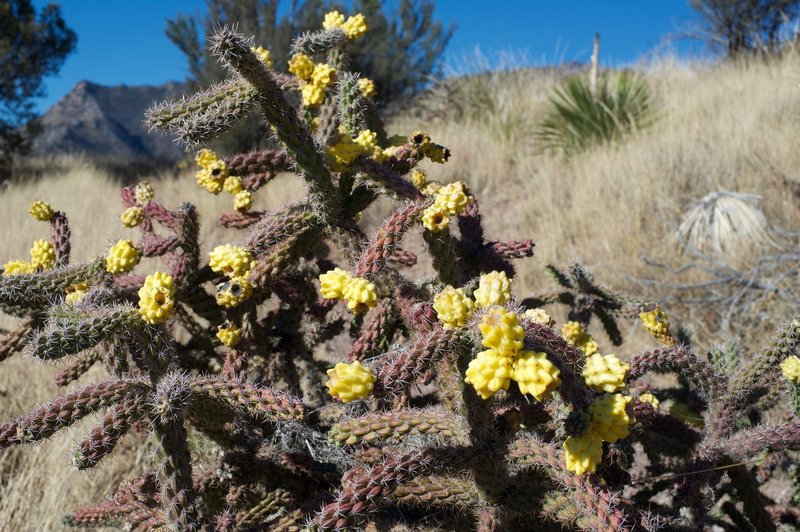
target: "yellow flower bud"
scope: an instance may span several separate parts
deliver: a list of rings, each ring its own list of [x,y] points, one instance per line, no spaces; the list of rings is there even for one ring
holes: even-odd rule
[[[345,403],[365,398],[372,392],[376,378],[370,370],[362,365],[359,361],[355,361],[349,364],[342,362],[336,364],[334,368],[329,369],[327,372],[329,379],[326,385],[331,396],[339,399]]]
[[[494,305],[502,305],[511,300],[510,283],[505,272],[493,271],[487,274],[481,275],[478,288],[473,293],[476,303],[479,307],[488,307]]]
[[[328,13],[324,16],[323,24],[323,28],[327,30],[338,28],[341,28],[345,21],[344,15],[337,11],[333,11]]]
[[[137,204],[142,205],[146,204],[154,199],[155,192],[150,182],[145,180],[137,184],[134,189],[134,194]]]
[[[241,330],[235,325],[231,323],[227,323],[223,326],[219,326],[216,336],[225,346],[232,347],[239,343],[241,335]]]
[[[616,355],[612,354],[604,356],[597,353],[586,358],[584,369],[582,375],[587,385],[596,390],[611,393],[625,389],[625,380],[630,369],[630,365],[621,361]]]
[[[241,212],[245,212],[249,211],[252,207],[253,203],[253,196],[251,191],[247,190],[242,190],[234,195],[234,206],[237,211]]]
[[[469,363],[466,373],[465,382],[471,384],[480,397],[485,400],[501,389],[506,390],[509,386],[512,375],[512,364],[510,358],[493,349],[489,349],[478,353],[476,357]]]
[[[377,303],[377,292],[374,284],[365,279],[357,277],[354,277],[345,284],[342,296],[346,302],[348,309],[354,312],[361,312],[375,307]]]
[[[314,63],[308,55],[304,54],[295,54],[289,62],[289,72],[297,76],[300,80],[309,81],[311,78],[314,68]]]
[[[607,394],[597,398],[589,405],[590,431],[596,434],[604,441],[613,442],[628,436],[629,432],[629,426],[633,421],[627,410],[632,397],[619,394]]]
[[[538,401],[542,401],[554,390],[560,385],[560,372],[548,359],[545,353],[528,351],[522,351],[512,365],[513,373],[512,377],[518,384],[521,393],[531,395]]]
[[[36,199],[31,205],[28,212],[34,219],[38,221],[47,222],[51,221],[54,215],[54,212],[51,206],[47,203],[43,201]]]
[[[36,269],[40,268],[44,270],[51,269],[55,264],[56,258],[55,249],[52,243],[46,240],[41,239],[35,241],[30,251],[31,261],[31,265]]]
[[[236,194],[243,190],[243,181],[241,177],[237,176],[230,176],[225,179],[223,186],[224,191],[230,194]]]
[[[570,436],[564,443],[566,469],[578,475],[586,473],[593,473],[602,460],[602,441],[599,436],[591,432],[581,436]]]
[[[463,289],[447,286],[444,290],[435,296],[433,307],[437,314],[438,319],[442,322],[445,329],[450,329],[464,326],[471,315],[474,308],[472,300],[464,294]]]
[[[3,276],[6,277],[16,275],[26,274],[30,274],[35,272],[35,267],[29,262],[24,261],[20,260],[14,260],[3,264]]]
[[[245,248],[239,246],[228,244],[217,246],[217,247],[209,253],[209,265],[212,271],[223,274],[229,277],[247,276],[255,263],[252,254]]]
[[[553,321],[549,314],[544,309],[540,308],[536,308],[532,309],[529,309],[524,312],[523,316],[532,322],[537,324],[549,326],[553,324]]]
[[[273,65],[272,60],[270,52],[263,47],[264,46],[260,46],[256,48],[251,48],[251,49],[261,62],[265,64],[270,69]]]
[[[350,273],[339,268],[335,268],[319,276],[320,286],[320,292],[323,298],[328,299],[342,299],[346,286],[353,277]]]
[[[144,220],[145,216],[144,210],[140,207],[136,206],[133,206],[128,208],[120,215],[120,219],[124,226],[130,228],[136,227]]]
[[[342,28],[348,39],[355,40],[363,36],[367,30],[366,20],[363,14],[358,14],[348,18],[347,21],[342,24]]]
[[[364,98],[370,99],[375,97],[377,93],[375,85],[373,81],[369,79],[365,78],[360,78],[358,81],[358,87],[360,92]]]
[[[458,181],[442,186],[436,193],[435,204],[450,215],[457,215],[462,213],[468,204],[473,201],[471,197],[466,194],[463,183]]]
[[[494,349],[500,354],[507,356],[514,356],[522,349],[525,337],[525,332],[521,325],[518,317],[515,313],[507,311],[506,309],[499,307],[490,310],[483,315],[482,321],[479,325],[479,329],[482,335],[482,345],[489,348]]]
[[[106,270],[110,273],[115,274],[126,273],[132,270],[138,263],[140,259],[140,253],[130,240],[120,240],[109,249],[106,257],[105,264]]]
[[[795,383],[800,383],[800,357],[793,355],[786,358],[780,365],[784,377],[788,380]]]

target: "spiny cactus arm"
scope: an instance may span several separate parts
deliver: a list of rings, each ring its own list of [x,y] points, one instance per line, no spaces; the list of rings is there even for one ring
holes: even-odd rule
[[[630,362],[631,367],[628,380],[632,381],[640,378],[650,371],[662,372],[671,371],[679,372],[682,376],[695,385],[710,401],[719,397],[725,389],[725,379],[718,374],[709,362],[698,358],[690,348],[683,346],[675,346],[667,348],[657,348],[632,355]]]
[[[458,333],[454,330],[446,330],[439,327],[430,332],[419,337],[410,345],[400,347],[387,353],[379,365],[375,394],[380,397],[387,399],[394,398],[404,393],[410,385],[418,380],[427,370],[448,353],[454,350],[459,342]]]
[[[56,267],[63,267],[68,265],[71,251],[71,233],[68,218],[64,212],[56,211],[50,221],[52,238],[54,246],[56,258]]]
[[[428,203],[424,200],[419,200],[403,206],[390,215],[380,226],[375,236],[370,242],[359,259],[356,267],[355,276],[368,278],[381,270],[387,261],[398,247],[403,236],[418,219]]]
[[[149,201],[143,208],[147,218],[156,221],[165,227],[177,233],[180,231],[180,227],[181,221],[178,213],[171,211],[164,206],[154,201]]]
[[[218,220],[220,225],[225,228],[244,229],[251,227],[259,221],[265,214],[263,211],[249,211],[247,212],[232,211],[221,214]]]
[[[258,91],[249,83],[240,77],[235,77],[186,98],[174,101],[167,101],[150,108],[146,113],[147,121],[152,128],[169,129],[176,133],[181,140],[189,145],[197,145],[209,141],[227,131],[254,110],[258,101]]]
[[[48,438],[61,429],[70,425],[95,411],[124,400],[129,394],[148,389],[142,380],[134,379],[112,379],[88,386],[43,405],[26,415],[6,423],[0,429],[0,449],[11,445],[39,441]]]
[[[35,321],[31,319],[23,321],[16,329],[6,332],[0,339],[0,362],[23,350],[28,343],[30,335],[33,334]]]
[[[319,227],[318,221],[311,207],[306,204],[293,204],[276,211],[266,212],[261,219],[251,227],[242,241],[242,246],[250,250],[254,255],[258,255],[290,237],[307,228]]]
[[[108,277],[105,271],[104,259],[98,258],[92,262],[84,265],[62,267],[33,274],[14,275],[0,278],[0,304],[6,304],[29,309],[40,309],[48,306],[64,292],[66,288],[84,282],[94,284]]]
[[[604,328],[609,338],[615,346],[619,346],[622,344],[623,340],[622,334],[613,315],[601,306],[598,305],[593,308],[594,313],[600,321]]]
[[[513,240],[509,241],[488,242],[486,246],[488,249],[506,259],[511,259],[528,258],[533,256],[535,244],[532,240]]]
[[[119,526],[123,524],[120,516],[119,505],[113,501],[103,501],[101,504],[77,509],[74,512],[63,517],[62,521],[64,525],[70,527],[95,528],[105,526]]]
[[[437,315],[433,307],[433,303],[413,285],[407,282],[401,282],[394,292],[395,301],[407,329],[417,331],[421,334],[430,332],[439,326]]]
[[[55,378],[55,382],[57,386],[64,387],[77,380],[89,370],[101,357],[101,349],[92,349],[85,352],[81,355],[77,357],[58,373]]]
[[[636,420],[636,424],[633,430],[649,442],[651,437],[657,435],[665,437],[669,443],[671,448],[659,449],[663,454],[670,455],[689,452],[690,448],[700,443],[703,438],[703,434],[689,426],[679,419],[670,415],[657,410],[647,403],[639,402],[634,405],[634,416]]]
[[[293,502],[293,496],[287,491],[282,489],[278,489],[270,492],[257,504],[248,510],[240,512],[235,516],[236,530],[248,530],[265,524],[267,520],[275,518],[276,514],[280,515],[286,512],[291,506]]]
[[[314,228],[306,228],[305,229],[277,244],[266,254],[258,259],[250,272],[249,279],[254,287],[268,288],[275,279],[294,261],[306,250],[308,245],[315,240],[314,235],[320,234]]]
[[[165,238],[151,233],[146,233],[140,241],[138,247],[141,251],[143,257],[152,257],[161,256],[174,251],[181,245],[180,240],[176,237],[169,237]]]
[[[797,353],[800,342],[800,317],[793,317],[783,326],[771,343],[760,351],[750,362],[735,373],[731,379],[727,393],[721,400],[726,418],[732,418],[746,406],[754,403],[757,398],[772,384],[776,382],[780,375],[780,364],[787,357]]]
[[[401,198],[416,201],[424,199],[423,195],[412,183],[408,181],[399,173],[386,164],[378,162],[368,157],[362,156],[355,162],[355,167],[367,177],[380,185],[390,192]]]
[[[125,436],[134,423],[146,418],[149,408],[146,395],[141,392],[133,392],[122,401],[112,406],[97,426],[90,431],[87,438],[79,443],[73,455],[73,462],[79,470],[83,470],[95,467],[103,458],[111,454],[119,441]]]
[[[456,241],[447,229],[440,231],[432,231],[424,228],[423,233],[423,238],[426,244],[431,258],[433,267],[438,274],[438,278],[443,284],[455,286],[461,286],[461,271],[458,262],[458,258],[456,245]]]
[[[397,249],[388,257],[388,261],[398,266],[403,266],[410,267],[416,265],[418,261],[418,257],[415,253],[405,250],[401,249]]]
[[[338,218],[339,205],[331,175],[316,144],[309,131],[299,119],[295,111],[284,98],[266,65],[258,59],[245,38],[228,28],[221,28],[212,38],[212,52],[220,58],[226,66],[238,72],[258,90],[263,110],[269,123],[275,128],[278,138],[287,148],[287,152],[296,162],[308,186],[312,203],[325,223],[334,223]]]
[[[553,444],[547,443],[530,434],[525,434],[513,441],[509,447],[506,457],[512,470],[527,467],[533,467],[545,471],[565,488],[569,490],[568,495],[580,513],[585,530],[633,530],[633,517],[616,495],[600,487],[589,477],[575,475],[565,469],[563,452],[559,452]]]
[[[364,470],[352,470],[344,475],[342,488],[335,501],[325,505],[313,521],[320,530],[338,530],[357,524],[361,514],[376,510],[396,487],[416,477],[429,475],[446,470],[450,467],[455,467],[455,463],[445,464],[436,453],[429,451],[414,451],[395,458],[388,458],[377,466]],[[469,451],[462,450],[462,458],[469,455]]]
[[[146,324],[131,306],[121,305],[110,307],[102,307],[94,311],[88,311],[74,314],[63,319],[50,319],[45,327],[35,333],[31,343],[32,351],[34,355],[44,360],[53,360],[79,353],[84,350],[94,347],[104,340],[112,339],[121,332],[145,328]]]
[[[377,354],[388,346],[401,323],[399,314],[388,297],[378,303],[375,307],[368,312],[365,324],[359,336],[352,344],[348,357],[349,362],[357,360],[362,361]]]
[[[305,408],[302,402],[294,396],[253,384],[213,377],[201,377],[191,380],[191,387],[195,393],[208,397],[233,408],[255,422],[271,422],[297,420],[303,419],[305,412]]]
[[[306,32],[296,37],[291,46],[293,54],[319,55],[324,54],[334,48],[342,46],[347,40],[344,32],[339,27],[334,29]]]
[[[545,273],[558,284],[563,287],[569,289],[574,289],[575,287],[569,277],[558,269],[554,264],[548,264],[545,268]]]
[[[392,504],[424,509],[428,511],[434,511],[441,510],[465,514],[476,508],[486,504],[474,482],[457,477],[435,476],[417,477],[397,486],[388,496]]]
[[[430,435],[444,439],[451,439],[463,436],[461,428],[462,422],[459,417],[450,412],[429,409],[423,410],[409,409],[389,412],[377,412],[339,422],[331,428],[329,437],[337,443],[347,445],[362,445],[375,444],[379,442],[398,442],[407,436],[418,435]]]
[[[766,424],[750,429],[743,429],[728,437],[720,439],[712,448],[699,452],[698,455],[706,457],[727,456],[733,461],[746,461],[763,452],[780,452],[784,450],[795,450],[800,449],[800,421],[795,420],[775,425]]]

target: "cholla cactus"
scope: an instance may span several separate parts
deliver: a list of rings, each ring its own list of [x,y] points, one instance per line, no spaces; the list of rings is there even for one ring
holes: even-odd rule
[[[373,106],[374,84],[346,70],[348,44],[368,30],[369,19],[333,13],[326,16],[321,30],[296,39],[287,77],[272,70],[270,53],[226,27],[213,36],[212,49],[231,76],[227,81],[189,98],[156,106],[147,114],[152,127],[170,130],[192,148],[225,132],[248,113],[259,109],[275,133],[280,148],[224,158],[206,149],[197,150],[197,183],[211,193],[233,195],[232,210],[218,222],[244,232],[239,242],[218,242],[208,257],[199,255],[198,214],[192,205],[165,206],[150,183],[122,189],[121,219],[129,234],[88,264],[69,264],[69,230],[65,216],[37,200],[29,212],[54,228],[52,241],[38,240],[31,262],[9,261],[0,278],[0,305],[22,321],[0,339],[0,361],[27,349],[39,359],[64,362],[58,385],[78,382],[89,368],[103,364],[111,374],[104,380],[81,387],[0,426],[0,447],[38,442],[96,412],[102,416],[71,456],[78,470],[100,466],[132,428],[152,432],[153,471],[123,485],[103,503],[74,511],[64,522],[78,527],[124,523],[132,529],[245,530],[351,529],[401,519],[411,527],[505,529],[655,530],[747,527],[766,531],[798,517],[795,509],[774,504],[758,488],[771,471],[754,472],[753,457],[770,457],[800,446],[797,391],[800,320],[792,319],[773,344],[727,375],[672,334],[664,311],[600,287],[582,267],[573,264],[566,273],[547,267],[560,287],[520,299],[515,293],[513,260],[532,256],[532,241],[487,242],[476,197],[462,182],[436,183],[419,166],[422,161],[444,164],[451,153],[420,130],[389,140]],[[296,170],[307,186],[307,199],[271,212],[253,212],[250,202],[278,171]],[[639,317],[663,345],[638,353],[605,353],[605,337],[593,336],[592,317],[597,316],[614,346],[624,341],[616,321]],[[401,247],[405,234],[421,232],[436,274],[420,281],[402,273],[417,257]],[[398,205],[370,238],[358,223],[360,214],[383,195]],[[760,421],[760,408],[778,397],[788,387],[793,413],[778,425]],[[677,372],[679,387],[662,391],[644,380],[648,372]],[[557,324],[544,307],[558,303],[569,306],[568,322]],[[194,438],[217,447],[210,460],[190,452]],[[321,362],[316,355],[327,343],[338,346],[335,365]],[[139,257],[162,257],[164,271],[146,271]]]

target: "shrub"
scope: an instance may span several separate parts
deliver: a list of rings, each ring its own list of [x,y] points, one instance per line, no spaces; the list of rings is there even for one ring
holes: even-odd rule
[[[645,80],[633,74],[624,71],[612,79],[608,74],[598,80],[596,94],[592,93],[588,78],[580,74],[566,80],[561,87],[556,88],[549,100],[547,108],[540,122],[537,137],[544,150],[562,151],[567,157],[597,143],[618,141],[651,123],[655,115],[655,101]]]
[[[218,244],[205,260],[199,254],[197,210],[188,202],[172,209],[158,202],[158,191],[146,183],[122,189],[123,224],[140,228],[140,237],[115,243],[104,256],[85,264],[70,264],[70,232],[66,214],[37,201],[30,208],[32,216],[50,225],[53,239],[36,241],[31,259],[6,262],[0,282],[0,305],[22,322],[0,340],[0,360],[28,350],[39,359],[65,363],[56,382],[66,386],[97,364],[105,364],[110,378],[71,391],[0,427],[0,447],[38,442],[90,415],[101,413],[99,422],[77,446],[72,460],[79,469],[95,468],[133,428],[150,431],[158,458],[151,472],[127,482],[105,501],[69,514],[66,523],[84,527],[123,522],[133,529],[326,530],[404,523],[442,528],[619,530],[740,526],[768,529],[797,517],[792,508],[772,503],[758,486],[780,468],[755,469],[754,457],[772,459],[800,445],[798,413],[778,424],[762,420],[760,412],[784,391],[798,398],[800,321],[794,319],[749,363],[726,373],[678,338],[661,309],[602,287],[580,266],[547,269],[558,286],[523,299],[514,295],[514,260],[532,256],[532,241],[491,241],[485,237],[477,198],[463,184],[430,182],[419,163],[445,164],[451,153],[421,131],[388,141],[356,75],[319,66],[319,59],[363,31],[363,20],[329,16],[327,28],[296,42],[293,77],[272,71],[267,51],[224,27],[212,39],[212,50],[231,73],[228,80],[188,99],[160,104],[147,114],[151,123],[194,145],[223,132],[254,106],[259,106],[283,148],[222,158],[205,148],[197,151],[197,183],[213,194],[230,193],[234,208],[218,222],[245,231],[239,244]],[[250,201],[278,171],[296,170],[308,188],[307,199],[271,212],[254,212]],[[628,363],[601,349],[592,324],[595,317],[615,345],[624,342],[618,321],[637,316],[660,345],[632,355]],[[401,245],[409,231],[421,231],[435,274],[419,283],[401,271],[419,258]],[[381,196],[399,204],[369,238],[358,225],[359,215]],[[680,377],[671,389],[654,389],[645,377],[650,372],[676,372]],[[570,321],[557,328],[542,306],[567,305]],[[160,257],[167,270],[145,273],[143,257]],[[301,93],[299,110],[286,103],[285,91]]]

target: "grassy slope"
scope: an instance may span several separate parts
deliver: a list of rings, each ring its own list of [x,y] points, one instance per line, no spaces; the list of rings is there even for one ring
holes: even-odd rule
[[[601,147],[566,162],[557,156],[537,156],[531,137],[552,79],[531,74],[482,78],[466,88],[466,94],[438,98],[434,103],[445,110],[459,104],[459,120],[446,119],[426,127],[435,139],[451,148],[454,156],[446,166],[430,166],[431,177],[444,181],[460,179],[468,183],[480,200],[490,238],[534,238],[538,256],[521,267],[516,287],[519,294],[545,285],[541,266],[576,259],[588,264],[610,286],[626,286],[626,275],[644,275],[641,256],[664,258],[674,254],[667,225],[676,223],[691,202],[717,188],[763,195],[766,214],[773,224],[788,228],[800,227],[795,200],[781,176],[794,180],[800,164],[798,110],[799,59],[791,56],[775,63],[693,68],[665,64],[652,69],[647,76],[662,103],[660,121],[651,129],[619,146]],[[71,443],[87,431],[85,425],[36,448],[0,450],[0,521],[6,529],[56,530],[61,515],[72,508],[95,501],[126,474],[129,462],[140,468],[151,457],[135,453],[133,444],[98,470],[81,475],[69,466]],[[47,227],[30,219],[25,212],[32,198],[42,198],[70,215],[76,261],[102,254],[107,241],[130,234],[119,224],[118,187],[89,167],[78,166],[71,171],[0,191],[0,211],[6,214],[0,233],[0,261],[26,256],[32,239],[46,237]],[[57,396],[52,377],[56,370],[24,357],[4,363],[0,378],[0,420],[24,413],[36,404]],[[186,200],[196,204],[202,217],[204,249],[238,238],[212,226],[218,214],[230,208],[230,197],[213,197],[201,192],[187,173],[180,181],[156,180],[158,198],[173,207]],[[258,195],[257,208],[275,207],[298,195],[298,182],[286,175]],[[427,122],[407,118],[392,125],[395,132],[407,131]],[[364,219],[374,222],[388,207],[384,204]]]

